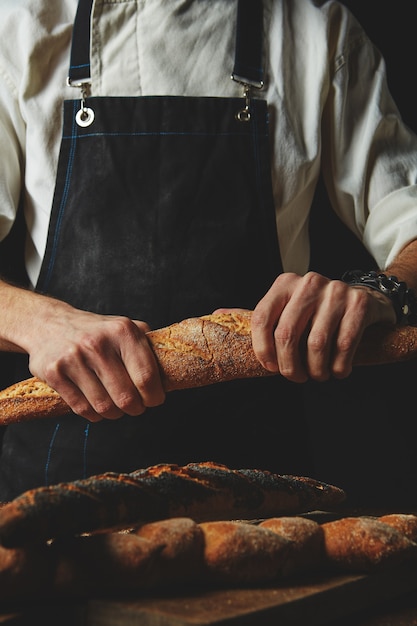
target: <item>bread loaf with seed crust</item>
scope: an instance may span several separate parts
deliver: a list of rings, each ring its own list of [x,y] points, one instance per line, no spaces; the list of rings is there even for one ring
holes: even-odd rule
[[[267,471],[247,469],[235,470],[210,462],[182,466],[161,464],[127,474],[107,473],[76,481],[41,487],[27,491],[0,508],[0,543],[8,547],[15,547],[33,542],[97,531],[121,529],[153,521],[176,517],[190,517],[199,522],[216,520],[255,519],[289,513],[334,509],[345,500],[345,492],[340,488],[306,477],[273,474]]]
[[[261,377],[274,375],[260,364],[252,348],[251,325],[251,311],[234,312],[215,314],[186,319],[166,327],[148,332],[147,336],[160,368],[164,388],[167,392],[210,385],[237,379]],[[17,383],[0,392],[0,425],[39,418],[59,416],[69,412],[69,407],[56,391],[35,377]],[[400,328],[383,325],[375,325],[366,329],[355,356],[354,365],[372,365],[409,360],[417,355],[417,328],[411,327]]]

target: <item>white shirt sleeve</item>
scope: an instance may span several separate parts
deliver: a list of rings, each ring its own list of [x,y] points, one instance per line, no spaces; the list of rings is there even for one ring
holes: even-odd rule
[[[335,211],[364,244],[382,269],[388,266],[404,245],[417,237],[417,136],[405,125],[389,91],[384,60],[360,28],[354,22],[349,25],[350,34],[344,43],[344,47],[334,59],[334,73],[324,112],[322,168],[329,195]]]
[[[0,241],[6,236],[12,227],[16,214],[21,192],[24,173],[24,163],[25,125],[19,109],[16,89],[11,80],[2,67],[0,67],[0,142],[1,164],[0,189]]]

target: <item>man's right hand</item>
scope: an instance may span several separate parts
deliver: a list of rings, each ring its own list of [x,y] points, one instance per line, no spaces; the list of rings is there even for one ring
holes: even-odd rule
[[[9,285],[0,280],[0,295],[3,303],[5,316],[0,324],[0,349],[28,353],[30,371],[57,391],[73,412],[93,422],[105,419],[117,419],[126,414],[134,416],[142,414],[146,408],[163,404],[165,396],[158,365],[146,335],[150,328],[146,323],[120,316],[101,315],[76,309],[60,301]]]

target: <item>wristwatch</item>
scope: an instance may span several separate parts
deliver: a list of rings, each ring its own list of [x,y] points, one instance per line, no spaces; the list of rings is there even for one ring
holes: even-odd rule
[[[417,299],[414,290],[408,287],[404,281],[399,281],[397,277],[374,271],[365,272],[361,270],[349,270],[343,274],[342,281],[352,286],[358,286],[362,285],[378,291],[390,299],[393,305],[397,319],[397,324],[402,326],[409,325],[417,325]]]

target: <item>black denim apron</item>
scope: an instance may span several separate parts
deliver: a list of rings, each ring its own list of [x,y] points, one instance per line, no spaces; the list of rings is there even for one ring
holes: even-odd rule
[[[241,98],[205,97],[88,97],[64,102],[63,132],[56,185],[46,251],[37,288],[82,309],[104,314],[119,314],[146,321],[155,329],[188,317],[209,313],[218,307],[253,308],[282,270],[278,245],[270,173],[267,102],[250,97],[249,92]],[[92,424],[76,415],[11,426],[6,432],[0,470],[0,497],[5,500],[33,486],[77,479],[105,471],[130,471],[159,462],[179,463],[212,460],[234,467],[254,467],[286,473],[305,473],[309,471],[299,408],[300,394],[296,387],[278,376],[261,380],[239,381],[168,394],[164,406],[149,409],[141,416]],[[235,77],[249,86],[261,81],[262,3],[240,0],[237,22]],[[88,69],[90,0],[81,1],[74,27],[70,78],[76,82]]]

